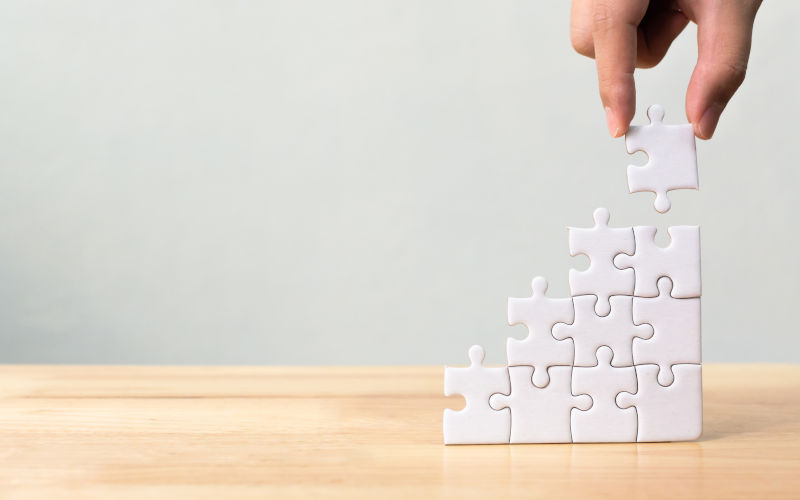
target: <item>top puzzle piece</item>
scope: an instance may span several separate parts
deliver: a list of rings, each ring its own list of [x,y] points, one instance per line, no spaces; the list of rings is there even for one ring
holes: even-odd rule
[[[569,272],[569,283],[572,296],[589,295],[597,295],[596,313],[601,316],[609,314],[611,308],[609,298],[616,295],[633,295],[635,278],[634,272],[630,269],[621,269],[614,266],[613,259],[621,253],[633,256],[635,249],[635,241],[632,227],[622,228],[608,226],[610,215],[606,208],[597,208],[593,214],[595,225],[591,228],[568,228],[570,255],[585,254],[590,260],[590,267],[582,272],[572,268]]]
[[[651,123],[645,126],[631,126],[625,137],[626,148],[629,154],[642,151],[648,155],[648,162],[644,166],[628,165],[627,172],[630,193],[650,191],[656,194],[654,206],[659,213],[667,212],[671,205],[666,192],[677,189],[698,189],[698,177],[694,131],[691,124],[675,125],[663,125],[664,109],[659,105],[653,105],[646,111]]]

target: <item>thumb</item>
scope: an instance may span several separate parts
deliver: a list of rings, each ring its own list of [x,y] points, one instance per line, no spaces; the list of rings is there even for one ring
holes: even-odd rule
[[[694,126],[695,135],[702,139],[709,139],[713,135],[721,114],[727,104],[744,80],[751,46],[753,23],[758,3],[753,4],[746,2],[724,2],[705,11],[697,13],[698,37],[698,60],[688,88],[686,100],[686,112],[689,120]]]

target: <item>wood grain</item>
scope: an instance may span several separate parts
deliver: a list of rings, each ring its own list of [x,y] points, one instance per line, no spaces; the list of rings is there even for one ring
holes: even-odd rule
[[[442,367],[258,367],[0,366],[0,493],[4,498],[285,497],[407,498],[411,497],[494,498],[500,496],[611,497],[630,496],[656,498],[717,497],[784,498],[800,496],[800,365],[723,365],[705,364],[704,369],[704,437],[697,442],[655,444],[442,446],[441,425],[443,407],[459,408],[464,400],[442,397]]]

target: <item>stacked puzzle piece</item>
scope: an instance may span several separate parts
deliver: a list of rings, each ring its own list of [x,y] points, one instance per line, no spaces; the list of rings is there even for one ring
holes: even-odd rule
[[[445,367],[445,395],[463,394],[467,404],[461,411],[444,410],[443,428],[445,444],[675,441],[696,439],[702,432],[700,227],[678,226],[668,228],[671,242],[665,249],[655,245],[656,228],[651,226],[609,227],[610,211],[599,207],[594,213],[594,227],[569,229],[570,255],[585,254],[591,261],[586,271],[569,270],[570,298],[547,298],[545,278],[533,278],[531,297],[508,299],[508,324],[525,324],[529,334],[523,339],[507,339],[507,367],[483,367],[484,349],[477,345],[469,349],[470,367]],[[651,125],[632,127],[626,136],[627,152],[645,151],[649,157],[646,166],[628,166],[629,192],[651,191],[656,194],[655,209],[661,213],[670,209],[668,190],[698,187],[694,134],[691,125],[663,125],[664,110],[657,105],[647,109]]]

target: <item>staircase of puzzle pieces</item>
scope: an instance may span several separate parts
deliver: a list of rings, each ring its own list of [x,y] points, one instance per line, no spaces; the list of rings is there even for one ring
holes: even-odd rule
[[[702,430],[701,339],[700,302],[701,288],[699,226],[675,226],[668,229],[672,242],[664,249],[655,244],[656,227],[611,227],[609,211],[601,207],[594,212],[594,227],[569,229],[570,255],[585,254],[591,261],[586,271],[569,270],[570,299],[546,297],[547,283],[543,277],[533,278],[530,298],[508,298],[508,319],[510,325],[523,324],[528,328],[527,338],[506,340],[507,367],[483,367],[484,349],[477,345],[469,349],[470,367],[445,367],[445,395],[463,394],[467,404],[461,411],[445,410],[443,420],[444,444],[677,441],[698,439]],[[698,189],[695,141],[691,124],[663,125],[664,110],[655,104],[648,109],[649,125],[631,127],[625,139],[628,153],[647,152],[647,165],[627,167],[629,192],[651,191],[656,194],[654,206],[662,214],[671,208],[666,192],[676,189]]]

